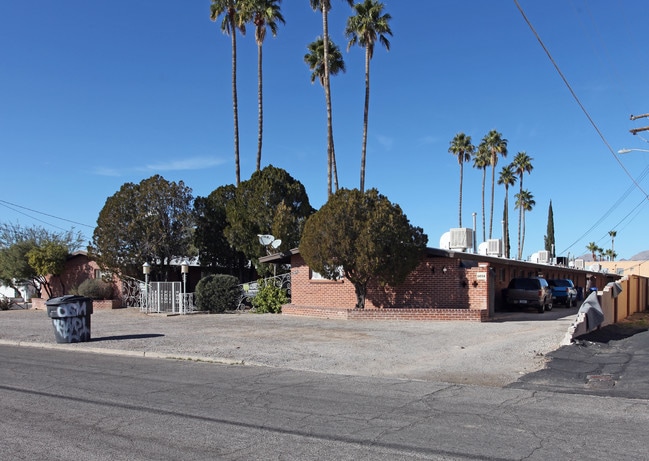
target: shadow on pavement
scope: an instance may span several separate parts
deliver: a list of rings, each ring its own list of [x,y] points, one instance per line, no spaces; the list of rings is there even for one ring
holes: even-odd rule
[[[617,324],[613,324],[601,328],[575,338],[575,342],[586,341],[600,343],[607,343],[610,341],[616,341],[628,338],[642,332],[648,331],[649,329],[645,327],[640,327],[631,325]]]
[[[124,335],[110,336],[95,338],[91,338],[91,342],[106,341],[114,341],[131,340],[153,338],[166,336],[163,334],[133,334],[131,335]]]

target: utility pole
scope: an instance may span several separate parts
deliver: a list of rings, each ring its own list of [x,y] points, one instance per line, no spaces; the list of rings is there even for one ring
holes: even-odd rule
[[[630,130],[630,132],[634,135],[635,135],[639,132],[645,131],[649,131],[649,126],[645,126],[647,127],[635,128]],[[633,121],[641,118],[645,118],[649,117],[649,113],[645,114],[637,115],[631,115],[629,119]]]

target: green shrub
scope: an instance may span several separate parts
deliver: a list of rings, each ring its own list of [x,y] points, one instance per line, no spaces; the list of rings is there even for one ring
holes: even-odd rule
[[[195,292],[197,309],[203,311],[217,312],[218,313],[236,309],[241,292],[238,279],[229,275],[215,274],[202,278],[197,285]]]
[[[111,284],[99,279],[85,279],[76,290],[78,295],[98,300],[103,299],[112,299],[113,295],[113,287]]]
[[[253,308],[254,306],[256,312],[261,313],[281,313],[281,306],[289,301],[286,290],[276,286],[272,282],[266,283],[259,281],[259,290],[256,296],[252,300]]]

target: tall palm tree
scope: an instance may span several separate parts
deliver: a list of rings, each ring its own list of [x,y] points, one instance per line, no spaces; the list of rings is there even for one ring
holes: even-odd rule
[[[314,11],[320,10],[322,14],[323,29],[323,33],[322,37],[324,54],[323,59],[323,85],[325,92],[327,115],[327,147],[328,169],[328,195],[332,196],[332,173],[335,163],[335,153],[333,137],[332,111],[330,85],[329,77],[331,72],[329,68],[330,64],[330,60],[328,57],[329,50],[328,17],[328,13],[331,8],[331,0],[309,0],[311,6]],[[351,7],[354,0],[346,0]],[[337,180],[336,181],[336,190],[338,189]]]
[[[591,251],[592,261],[595,262],[596,262],[596,252],[597,252],[599,248],[597,244],[594,242],[590,242],[586,247],[586,248],[590,253]]]
[[[485,206],[485,192],[486,174],[486,170],[489,164],[490,155],[485,145],[480,144],[477,149],[474,158],[473,163],[473,167],[477,168],[482,170],[482,193],[481,197],[482,211],[482,222],[483,238],[483,242],[486,241]]]
[[[516,206],[522,210],[522,237],[519,249],[518,258],[521,261],[523,251],[525,235],[525,212],[531,211],[536,204],[532,194],[526,190],[522,190],[520,193],[516,194]]]
[[[616,255],[614,249],[614,240],[617,234],[617,231],[613,230],[611,231],[608,232],[608,233],[611,238],[611,255],[613,262],[614,260]]]
[[[234,146],[236,186],[240,184],[239,133],[238,124],[238,108],[237,85],[236,77],[237,71],[236,36],[236,31],[239,30],[244,36],[245,32],[245,24],[248,20],[239,12],[240,0],[211,0],[210,11],[210,19],[215,22],[219,16],[223,15],[223,20],[221,24],[221,30],[227,35],[231,36],[232,50],[232,83],[234,123]]]
[[[515,173],[519,178],[519,193],[522,193],[523,189],[523,184],[524,174],[526,173],[530,174],[533,169],[532,161],[533,159],[523,151],[517,153],[512,162],[512,165]],[[519,208],[518,242],[519,247],[518,250],[519,255],[522,254],[521,246],[522,218],[523,209]]]
[[[507,154],[507,147],[508,141],[501,136],[503,135],[495,130],[491,130],[482,140],[482,142],[490,154],[490,163],[492,171],[491,199],[489,233],[489,238],[492,238],[493,224],[494,199],[495,187],[495,166],[496,168],[499,154],[506,158]]]
[[[462,202],[463,180],[463,167],[464,163],[470,161],[474,153],[475,148],[471,142],[471,137],[463,133],[457,133],[451,142],[448,152],[456,156],[460,167],[459,198],[459,228],[462,228]]]
[[[512,170],[512,164],[502,167],[498,180],[499,185],[505,185],[504,213],[505,229],[503,237],[503,246],[505,250],[505,254],[508,259],[510,256],[509,227],[508,215],[508,191],[509,187],[514,185],[517,179],[517,178]]]
[[[256,164],[256,171],[260,171],[261,167],[263,129],[263,103],[262,50],[267,30],[269,29],[274,38],[277,34],[279,23],[285,23],[279,4],[282,0],[240,0],[242,14],[249,19],[255,27],[255,39],[258,50],[258,141]]]
[[[391,17],[388,13],[383,14],[384,4],[374,0],[364,0],[364,2],[353,5],[355,15],[348,18],[345,33],[349,40],[347,50],[357,43],[365,49],[365,97],[363,134],[360,179],[360,192],[364,191],[366,156],[370,87],[370,62],[373,56],[374,47],[377,40],[389,51],[390,43],[386,36],[393,36],[389,24]]]
[[[329,75],[336,75],[340,72],[346,72],[343,56],[339,48],[332,41],[328,41],[328,52],[326,53],[323,39],[319,36],[316,40],[307,46],[309,53],[305,54],[304,60],[312,71],[311,78],[311,84],[317,79],[325,89],[325,54],[329,62],[328,67],[329,71]],[[338,190],[338,182],[335,155],[328,155],[328,191],[331,195],[331,187],[332,171],[334,177],[335,189]],[[326,96],[326,88],[325,90],[325,98]]]

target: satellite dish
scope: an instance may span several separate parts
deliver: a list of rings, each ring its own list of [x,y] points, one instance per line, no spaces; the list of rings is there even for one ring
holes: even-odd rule
[[[276,249],[281,245],[282,241],[281,239],[277,239],[273,241],[272,240],[271,244],[270,244],[273,249]]]
[[[258,234],[258,236],[260,244],[265,245],[265,246],[271,244],[275,239],[273,235],[262,234]]]

